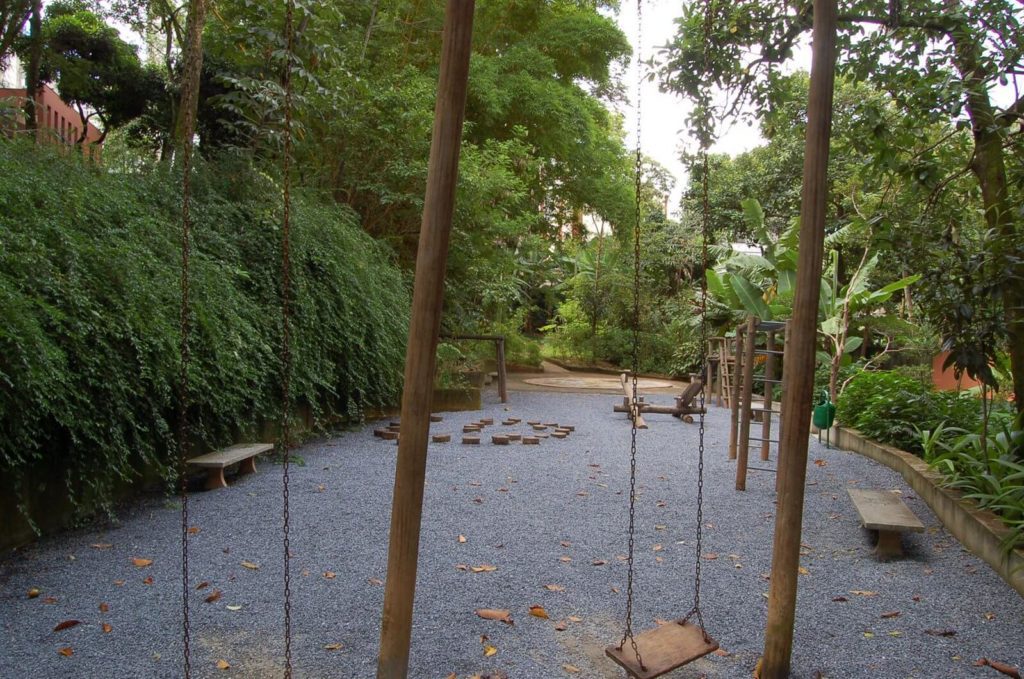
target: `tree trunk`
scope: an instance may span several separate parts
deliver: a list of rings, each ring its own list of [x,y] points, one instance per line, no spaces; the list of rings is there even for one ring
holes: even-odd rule
[[[36,104],[38,95],[40,71],[43,43],[42,38],[42,0],[33,0],[30,22],[31,40],[29,62],[26,71],[26,100],[24,108],[26,121],[26,129],[32,132],[33,141],[40,142]]]
[[[207,5],[206,0],[190,0],[189,11],[187,22],[187,41],[185,49],[184,62],[181,84],[180,104],[174,131],[174,142],[179,147],[194,134],[200,76],[202,68],[203,56],[202,36]]]
[[[954,61],[967,89],[966,107],[971,123],[975,149],[971,169],[981,188],[986,224],[996,237],[994,268],[988,275],[1003,276],[1002,297],[1014,391],[1015,402],[1019,413],[1024,407],[1024,265],[1014,255],[1013,247],[1017,237],[1013,210],[1008,199],[1006,167],[1000,132],[1002,125],[991,102],[986,85],[991,79],[982,59],[979,45],[966,30],[950,33],[954,51]]]

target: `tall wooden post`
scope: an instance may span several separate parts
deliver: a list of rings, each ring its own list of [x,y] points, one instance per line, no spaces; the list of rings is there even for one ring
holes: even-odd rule
[[[766,634],[761,679],[782,679],[789,676],[795,616],[802,516],[813,389],[818,305],[822,264],[827,187],[827,172],[831,126],[836,44],[836,0],[813,0],[812,64],[809,91],[797,278],[790,337],[785,349],[783,412],[780,445],[779,489],[775,527]]]
[[[739,380],[743,372],[743,335],[744,325],[737,326],[734,342],[735,351],[733,364],[730,377],[729,401],[731,414],[730,425],[730,432],[728,448],[728,459],[737,459],[738,436],[740,417],[739,407],[741,386]]]
[[[399,442],[391,518],[388,569],[383,610],[377,679],[404,679],[407,675],[421,522],[430,410],[435,367],[435,357],[441,319],[445,274],[455,197],[470,57],[474,0],[447,0],[440,72],[424,207],[418,248],[401,412],[401,436]]]
[[[765,371],[764,376],[764,390],[762,426],[762,437],[761,460],[765,461],[769,460],[771,431],[772,425],[773,394],[775,382],[775,370],[776,354],[774,353],[777,349],[775,340],[776,334],[774,330],[767,331]]]
[[[755,316],[749,316],[747,321],[743,347],[743,375],[742,389],[738,399],[740,411],[738,454],[735,489],[741,491],[745,490],[748,468],[750,431],[752,412],[752,397],[754,360],[758,320]]]

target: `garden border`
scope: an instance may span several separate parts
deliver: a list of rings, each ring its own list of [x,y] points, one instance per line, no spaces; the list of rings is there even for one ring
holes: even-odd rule
[[[904,479],[929,506],[946,528],[971,552],[988,563],[996,573],[1022,596],[1024,596],[1024,549],[1016,549],[1007,555],[999,545],[1008,532],[996,515],[986,510],[982,510],[956,490],[942,487],[940,474],[930,468],[925,461],[910,453],[866,438],[855,429],[834,426],[831,434],[833,445],[863,455],[900,473]]]

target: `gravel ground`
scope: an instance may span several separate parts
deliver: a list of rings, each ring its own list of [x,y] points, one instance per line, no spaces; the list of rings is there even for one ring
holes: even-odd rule
[[[410,675],[429,679],[503,672],[510,678],[621,677],[602,649],[621,637],[626,567],[629,428],[624,416],[610,413],[615,396],[514,392],[507,407],[489,397],[483,411],[447,414],[432,430],[452,432],[457,442],[463,424],[484,417],[515,416],[576,425],[567,440],[546,439],[538,446],[489,444],[489,434],[518,427],[492,426],[483,445],[431,444]],[[1000,677],[994,669],[973,665],[980,657],[1024,666],[1024,601],[981,561],[966,552],[895,473],[857,455],[814,444],[810,455],[793,670],[796,677]],[[181,677],[179,515],[176,505],[157,497],[128,507],[117,526],[50,537],[0,560],[0,677]],[[373,437],[371,426],[301,448],[291,480],[293,658],[297,677],[373,677],[379,632],[395,445]],[[192,676],[201,677],[282,676],[280,468],[264,463],[256,475],[236,480],[230,488],[191,497],[191,583]],[[762,648],[774,514],[774,474],[751,471],[746,493],[733,491],[735,465],[726,459],[728,411],[713,407],[707,418],[702,603],[706,625],[727,653],[699,660],[670,677],[749,677]],[[653,415],[638,437],[636,628],[686,613],[693,603],[697,426]],[[907,558],[879,564],[844,490],[848,487],[897,488],[928,530],[906,538]],[[480,619],[477,608],[509,608],[515,625]],[[551,620],[530,616],[530,605],[544,606]],[[82,624],[57,632],[54,626],[70,618]],[[485,658],[482,634],[497,653]],[[487,573],[458,566],[497,566]],[[134,566],[133,557],[152,560],[148,567]],[[220,600],[203,602],[216,589]]]

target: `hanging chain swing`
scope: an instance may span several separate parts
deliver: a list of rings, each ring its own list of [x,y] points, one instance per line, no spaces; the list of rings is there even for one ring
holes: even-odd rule
[[[285,61],[282,79],[284,94],[284,118],[282,172],[283,176],[283,205],[281,245],[281,337],[280,372],[282,396],[280,428],[282,459],[282,533],[283,555],[284,678],[292,678],[289,483],[291,431],[293,357],[291,350],[291,206],[292,100],[292,62],[294,50],[294,0],[287,0],[285,7]],[[182,99],[187,105],[183,108],[181,270],[178,424],[178,461],[179,494],[181,503],[182,661],[183,677],[191,678],[191,636],[189,606],[189,501],[187,477],[190,431],[188,412],[190,401],[189,371],[191,364],[191,229],[191,175],[193,163],[193,139],[195,120],[195,102],[199,92],[193,92],[195,79],[189,76],[186,68]]]
[[[693,606],[685,616],[637,635],[633,631],[636,479],[637,441],[637,419],[631,417],[630,472],[626,604],[623,636],[618,644],[606,648],[606,654],[635,678],[648,679],[660,676],[716,650],[719,644],[706,633],[700,602],[703,513],[703,495],[705,412],[707,373],[707,279],[702,275],[700,295],[700,352],[702,386],[699,394],[698,475],[696,511],[695,573]],[[640,289],[642,202],[642,118],[641,97],[642,75],[638,59],[636,91],[636,110],[635,197],[633,252],[634,277],[633,284],[631,383],[633,404],[637,402],[638,391],[640,314]],[[708,168],[707,143],[701,142],[702,184],[702,271],[706,270],[708,262],[709,219],[708,214]],[[704,43],[704,65],[706,74],[709,64],[709,41],[712,13],[711,0],[705,0]],[[642,0],[637,0],[637,55],[642,54]]]

